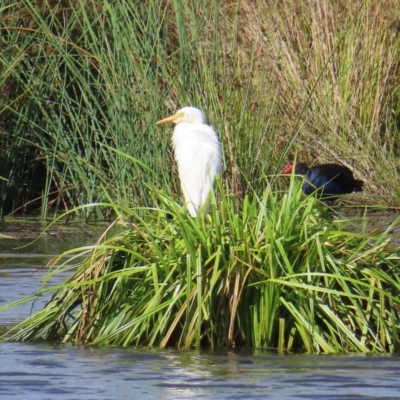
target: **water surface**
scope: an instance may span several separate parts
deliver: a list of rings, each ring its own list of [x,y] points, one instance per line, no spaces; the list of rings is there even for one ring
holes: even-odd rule
[[[73,399],[79,400],[144,399],[325,399],[369,399],[373,398],[392,399],[400,398],[400,358],[392,356],[318,356],[302,355],[281,356],[264,353],[227,352],[222,353],[163,351],[111,348],[88,348],[63,345],[8,343],[0,343],[0,399],[36,400]]]

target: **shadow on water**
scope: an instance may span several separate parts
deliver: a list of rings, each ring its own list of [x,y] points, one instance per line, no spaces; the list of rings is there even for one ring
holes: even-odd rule
[[[265,352],[227,351],[214,352],[196,351],[157,350],[109,347],[101,348],[66,345],[15,343],[0,343],[0,399],[37,400],[71,399],[82,400],[145,399],[303,399],[370,399],[375,398],[400,399],[400,359],[396,356],[375,356],[355,355],[347,356],[295,355],[281,356]],[[65,250],[94,243],[104,228],[81,225],[57,228],[27,247],[20,247],[30,243],[40,232],[42,228],[28,228],[24,225],[15,224],[2,229],[0,233],[17,236],[18,240],[0,240],[0,306],[34,293],[38,290],[46,270],[43,266],[53,257]],[[32,310],[29,304],[0,313],[0,326],[9,326],[29,316]],[[369,229],[383,229],[398,216],[392,213],[387,215],[378,215],[375,222],[371,220]],[[34,308],[39,310],[46,300],[42,298]],[[62,282],[67,276],[59,275],[54,283]]]
[[[364,208],[350,208],[346,209],[339,209],[338,219],[348,220],[346,228],[356,232],[372,232],[370,231],[385,232],[400,216],[399,211],[393,210],[369,210],[366,214]],[[400,219],[389,231],[389,237],[391,240],[394,247],[400,247]]]
[[[42,279],[47,271],[46,264],[52,259],[64,251],[86,245],[94,244],[107,225],[90,226],[82,223],[56,226],[41,236],[44,227],[34,219],[24,219],[0,224],[0,233],[15,238],[13,239],[0,239],[0,307],[33,294],[39,290],[42,284]],[[18,322],[29,316],[32,311],[40,309],[48,299],[44,297],[39,299],[34,308],[28,303],[5,311],[0,314],[0,327],[9,326]],[[59,274],[56,278],[50,281],[49,285],[63,282],[69,274]]]

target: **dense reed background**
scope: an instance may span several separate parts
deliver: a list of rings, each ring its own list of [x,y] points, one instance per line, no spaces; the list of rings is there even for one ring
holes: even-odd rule
[[[214,125],[223,143],[225,167],[224,180],[227,188],[240,197],[253,188],[260,193],[266,186],[266,175],[274,185],[282,187],[288,183],[272,177],[295,155],[308,162],[339,162],[351,167],[357,177],[367,181],[366,192],[358,201],[398,205],[400,192],[399,175],[399,10],[397,0],[333,1],[197,1],[188,0],[95,2],[91,1],[26,1],[3,2],[0,8],[0,142],[0,197],[3,216],[23,205],[26,210],[40,210],[46,217],[77,205],[111,200],[126,206],[149,205],[148,184],[179,196],[179,184],[169,142],[171,128],[156,127],[154,122],[185,105],[194,105],[203,109],[209,122]],[[108,210],[85,208],[85,214],[103,216]]]

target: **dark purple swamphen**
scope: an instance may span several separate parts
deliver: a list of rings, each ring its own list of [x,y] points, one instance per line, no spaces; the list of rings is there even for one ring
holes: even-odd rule
[[[302,187],[304,193],[308,195],[318,190],[321,197],[328,197],[332,200],[340,195],[349,194],[353,192],[358,192],[362,191],[363,181],[355,179],[350,169],[344,166],[336,164],[321,164],[310,168],[304,163],[299,162],[294,165],[290,165],[283,170],[283,174],[290,174],[294,170],[294,174],[304,175],[306,179]]]

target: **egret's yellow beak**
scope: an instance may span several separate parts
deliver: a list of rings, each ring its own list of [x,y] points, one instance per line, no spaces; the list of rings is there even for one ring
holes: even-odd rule
[[[179,118],[180,116],[179,114],[175,114],[175,115],[168,117],[157,122],[155,123],[158,124],[163,124],[168,122],[172,122]]]

